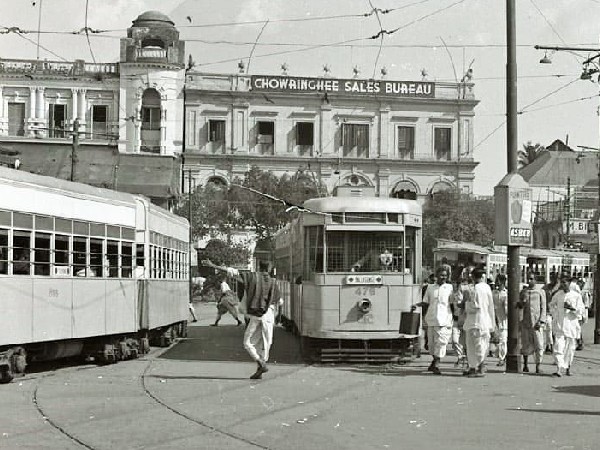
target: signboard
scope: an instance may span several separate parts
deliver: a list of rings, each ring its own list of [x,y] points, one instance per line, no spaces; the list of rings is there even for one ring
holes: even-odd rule
[[[382,275],[376,274],[378,275],[350,275],[346,276],[345,280],[345,284],[353,285],[364,284],[377,284],[379,285],[383,283]]]
[[[435,98],[435,83],[431,82],[417,81],[366,80],[354,79],[314,78],[279,76],[253,75],[251,79],[251,90],[257,91],[298,92],[321,92],[345,94],[372,94],[391,95],[401,97]]]
[[[494,189],[496,222],[495,223],[495,240],[497,245],[522,246],[533,246],[532,219],[532,191],[520,175],[516,174],[508,174]]]
[[[569,235],[587,235],[588,233],[593,231],[593,226],[589,220],[581,219],[572,219],[568,222],[569,224]],[[567,221],[563,221],[563,233],[567,233]]]

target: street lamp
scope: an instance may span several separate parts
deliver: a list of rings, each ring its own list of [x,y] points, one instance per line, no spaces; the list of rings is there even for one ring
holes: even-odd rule
[[[598,164],[598,202],[597,211],[598,217],[597,232],[598,246],[596,253],[596,265],[594,277],[594,306],[595,311],[594,344],[600,344],[600,228],[600,199],[600,150],[597,154]],[[600,60],[600,48],[564,47],[535,45],[535,49],[548,51],[549,50],[555,51],[582,52],[592,52],[596,54],[582,62],[583,70],[580,79],[593,81],[593,76],[600,73],[600,68],[596,60]],[[539,63],[547,63],[546,55]],[[600,75],[598,75],[597,82],[600,83]]]

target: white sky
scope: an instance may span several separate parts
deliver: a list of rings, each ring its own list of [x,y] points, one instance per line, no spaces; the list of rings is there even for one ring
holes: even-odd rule
[[[504,121],[505,99],[505,0],[345,0],[89,0],[88,27],[115,32],[90,35],[91,49],[97,62],[113,62],[119,59],[119,39],[137,16],[146,10],[157,10],[166,14],[174,21],[186,43],[186,53],[192,54],[198,70],[223,73],[236,72],[238,59],[247,58],[264,23],[220,26],[203,26],[226,23],[268,20],[250,63],[251,74],[278,74],[282,63],[287,62],[290,76],[320,76],[323,64],[329,64],[334,77],[351,78],[353,66],[358,66],[364,78],[372,77],[381,41],[368,39],[380,30],[376,16],[356,17],[371,10],[370,3],[381,10],[398,8],[380,16],[383,29],[397,32],[385,36],[376,71],[377,78],[382,65],[388,69],[387,78],[393,80],[420,80],[422,67],[426,69],[430,80],[455,81],[453,63],[459,79],[473,60],[475,93],[480,102],[475,111],[475,158],[481,163],[476,170],[475,193],[489,195],[506,171],[506,127],[502,126],[489,136]],[[538,64],[544,53],[534,49],[532,45],[584,46],[600,48],[600,0],[517,0],[518,106],[525,111],[519,118],[518,142],[534,141],[546,145],[559,138],[571,145],[599,146],[598,114],[598,83],[579,80],[586,53],[580,53],[580,58],[565,51],[551,54],[553,65]],[[80,31],[85,26],[86,2],[82,0],[0,0],[0,27],[17,27],[36,32],[41,3],[41,31]],[[92,55],[84,35],[42,33],[40,37],[40,58],[55,60],[80,58],[92,62]],[[0,58],[36,58],[37,33],[25,34],[26,39],[11,33],[0,35]],[[280,44],[300,44],[316,46],[351,40],[352,46],[329,46],[298,52],[303,47]],[[280,21],[284,19],[347,16],[326,20]],[[216,41],[244,42],[248,45],[232,45]],[[290,52],[285,54],[261,56],[276,52]]]

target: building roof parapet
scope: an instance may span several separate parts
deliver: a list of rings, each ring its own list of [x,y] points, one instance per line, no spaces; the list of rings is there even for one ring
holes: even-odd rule
[[[119,63],[87,63],[83,60],[65,61],[29,60],[0,58],[0,73],[15,74],[63,76],[67,77],[86,76],[111,76],[118,77],[119,73]]]

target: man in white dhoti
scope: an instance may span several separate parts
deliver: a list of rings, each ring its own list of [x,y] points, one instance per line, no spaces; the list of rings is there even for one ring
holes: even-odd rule
[[[581,295],[573,285],[570,289],[567,278],[563,277],[561,280],[561,290],[552,299],[550,306],[554,323],[553,327],[555,334],[555,340],[553,350],[558,370],[552,376],[561,377],[564,371],[567,376],[572,375],[572,364],[574,357],[578,337],[581,331],[580,321],[585,311],[585,307]]]
[[[448,274],[445,269],[440,268],[437,273],[437,283],[429,285],[421,302],[414,306],[421,306],[428,305],[425,321],[427,324],[427,333],[429,352],[432,356],[433,360],[427,370],[439,375],[442,373],[439,367],[440,360],[445,356],[448,343],[452,333],[453,318],[451,308],[451,297],[453,292],[453,288],[451,284],[447,283]]]
[[[485,359],[488,353],[490,336],[495,327],[495,320],[494,305],[492,293],[490,286],[486,283],[484,270],[476,269],[473,272],[473,278],[475,283],[474,287],[464,292],[466,317],[465,322],[463,327],[466,334],[467,356],[469,366],[468,377],[480,377],[485,375]]]

